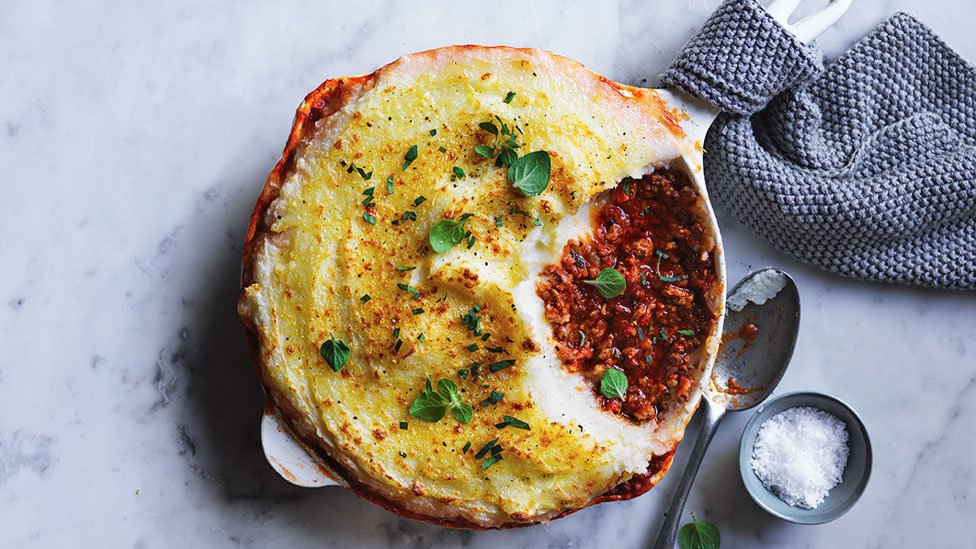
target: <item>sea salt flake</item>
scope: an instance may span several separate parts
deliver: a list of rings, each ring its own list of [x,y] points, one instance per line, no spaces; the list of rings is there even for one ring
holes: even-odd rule
[[[765,270],[751,277],[727,299],[727,307],[734,311],[741,311],[749,301],[760,306],[770,299],[775,298],[778,294],[787,284],[787,277],[781,273],[774,270]]]
[[[766,420],[761,426],[754,444],[751,462],[752,468],[766,487],[791,506],[813,509],[822,503],[831,489],[841,482],[849,454],[847,425],[833,415],[813,407],[794,407],[781,412]]]

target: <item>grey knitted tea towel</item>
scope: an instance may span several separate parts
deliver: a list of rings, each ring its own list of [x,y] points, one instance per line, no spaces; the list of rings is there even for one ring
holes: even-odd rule
[[[726,110],[707,133],[704,171],[714,203],[732,213],[775,246],[804,261],[843,275],[865,279],[953,289],[976,289],[976,71],[916,19],[898,13],[825,69],[821,68],[816,50],[797,41],[753,0],[727,0],[691,41],[662,78],[664,86],[679,87]]]

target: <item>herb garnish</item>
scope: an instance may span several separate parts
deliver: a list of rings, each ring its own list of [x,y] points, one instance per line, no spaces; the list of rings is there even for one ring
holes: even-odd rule
[[[394,181],[392,176],[387,177],[387,191],[388,195],[393,193],[394,185]]]
[[[509,91],[506,96],[503,100],[504,103],[509,104],[512,100],[516,94],[513,92]]]
[[[429,135],[431,136],[435,136],[437,134],[437,130],[436,129],[432,129],[429,131]]]
[[[417,145],[413,145],[404,156],[405,160],[401,170],[406,170],[410,165],[416,159],[418,155],[418,149]]]
[[[495,428],[502,429],[508,426],[526,430],[530,430],[529,424],[512,416],[507,415],[503,415],[503,421],[499,423],[495,424]]]
[[[480,347],[475,343],[469,344],[466,348],[468,351],[473,352],[477,351]]]
[[[656,271],[658,276],[662,281],[671,282],[676,282],[684,280],[686,277],[682,276],[678,277],[663,276],[660,271],[660,264],[662,258],[670,258],[670,255],[660,250],[656,250],[655,252],[658,257],[656,267]]]
[[[482,463],[482,469],[486,469],[492,465],[502,460],[503,459],[501,455],[494,455],[494,456]]]
[[[527,196],[536,196],[540,194],[548,187],[551,171],[551,162],[549,153],[545,151],[537,151],[525,155],[512,161],[509,168],[508,175],[510,182]]]
[[[407,430],[408,428],[408,423],[406,422],[400,422],[399,424],[399,428],[403,430]]]
[[[480,323],[481,317],[476,314],[480,311],[480,307],[476,304],[461,318],[462,323],[468,330],[473,332],[475,336],[481,335],[480,328]]]
[[[415,269],[417,267],[413,266],[408,266],[396,265],[396,269],[399,271],[411,271]]]
[[[467,441],[462,450],[462,454],[465,454],[470,450],[471,446],[471,442],[469,441]]]
[[[489,364],[489,371],[493,373],[500,371],[509,367],[515,364],[515,359],[509,359],[505,360],[496,362]]]
[[[330,336],[330,339],[325,341],[320,348],[320,354],[335,372],[339,372],[349,359],[350,353],[349,347],[343,342],[334,338],[334,336]]]
[[[429,242],[434,252],[439,254],[448,251],[463,240],[468,235],[464,226],[466,222],[473,214],[467,213],[461,215],[457,221],[448,219],[443,219],[431,228],[429,235]]]
[[[484,445],[475,455],[475,459],[480,459],[484,457],[495,445],[499,439],[495,438]]]
[[[496,404],[503,400],[504,394],[500,392],[491,391],[490,396],[483,400],[480,404],[485,407]]]
[[[626,288],[626,280],[619,272],[612,268],[604,268],[593,281],[584,281],[584,283],[592,285],[596,287],[602,296],[609,299],[617,296],[624,292]]]
[[[715,525],[708,521],[698,521],[693,513],[691,513],[692,518],[692,522],[685,524],[681,529],[678,536],[678,542],[681,549],[719,549],[720,545],[720,535],[718,530]]]
[[[427,375],[425,387],[421,395],[416,398],[410,407],[409,414],[413,417],[429,422],[436,422],[441,420],[449,409],[456,420],[463,424],[469,423],[473,416],[473,410],[470,405],[461,401],[459,388],[451,379],[443,378],[437,382],[439,392],[432,391],[431,378]]]
[[[417,216],[416,212],[412,211],[405,211],[402,216],[403,221],[404,220],[416,220]]]
[[[369,180],[373,172],[367,172],[361,167],[357,167],[354,162],[349,165],[347,169],[347,173],[351,173],[355,170],[361,176],[363,180]]]
[[[623,400],[628,387],[628,381],[626,375],[622,371],[612,368],[608,368],[602,376],[600,390],[602,395],[609,399],[618,398]]]
[[[677,330],[678,333],[684,335],[691,336],[695,335],[695,331],[692,329],[686,329],[682,330]]]
[[[412,314],[417,315],[422,314],[425,312],[424,308],[415,308],[413,309],[412,310]]]
[[[453,176],[459,179],[463,178],[465,177],[465,173],[462,168],[458,167],[459,166],[454,166],[452,170],[453,174]]]
[[[495,166],[499,167],[503,166],[510,167],[517,158],[515,150],[521,146],[516,142],[514,133],[509,126],[505,123],[496,115],[495,117],[501,129],[490,121],[480,123],[479,128],[495,136],[495,140],[492,146],[482,145],[475,146],[475,152],[480,155],[486,158],[496,158]]]
[[[366,197],[361,201],[362,206],[371,207],[375,206],[374,195],[373,197],[375,187],[370,187],[366,189],[361,193]]]
[[[364,294],[360,299],[361,303],[364,304],[370,300],[371,298],[372,297],[367,294]]]
[[[368,213],[364,212],[363,214],[363,218],[364,220],[372,225],[376,225],[376,218]]]
[[[421,196],[416,197],[413,202],[414,207],[418,206],[427,200],[427,198],[421,195]]]

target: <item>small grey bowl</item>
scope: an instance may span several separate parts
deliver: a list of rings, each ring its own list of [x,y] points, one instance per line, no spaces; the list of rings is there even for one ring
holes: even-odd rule
[[[774,516],[786,521],[798,524],[820,524],[832,521],[846,513],[857,501],[866,487],[872,467],[872,451],[867,431],[862,421],[850,406],[835,397],[821,393],[803,391],[782,394],[761,405],[747,423],[741,437],[739,451],[739,469],[744,484],[749,494],[758,505]],[[831,489],[824,502],[815,509],[807,509],[790,506],[762,484],[751,465],[752,452],[760,427],[766,420],[783,411],[797,406],[809,406],[832,414],[847,425],[849,456],[840,484]]]

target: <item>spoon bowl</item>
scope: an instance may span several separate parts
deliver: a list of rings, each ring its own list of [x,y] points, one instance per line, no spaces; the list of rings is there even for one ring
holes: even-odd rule
[[[706,386],[704,398],[722,405],[729,411],[741,411],[757,406],[771,394],[785,372],[786,365],[790,362],[797,339],[800,307],[798,291],[794,281],[787,273],[776,269],[765,269],[746,277],[731,290],[730,296],[741,295],[759,280],[765,283],[784,284],[775,295],[759,304],[749,299],[739,310],[727,309],[722,347],[713,367],[710,383]]]

